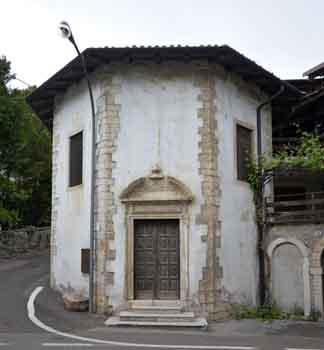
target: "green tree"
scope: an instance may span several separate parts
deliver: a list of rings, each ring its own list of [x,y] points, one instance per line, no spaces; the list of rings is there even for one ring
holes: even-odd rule
[[[50,135],[48,131],[39,119],[32,111],[25,101],[25,97],[30,93],[33,88],[22,90],[9,88],[8,84],[14,77],[10,70],[10,62],[4,57],[0,57],[0,223],[4,228],[20,225],[41,225],[49,223],[51,182],[51,173],[50,166],[51,162],[50,141]]]

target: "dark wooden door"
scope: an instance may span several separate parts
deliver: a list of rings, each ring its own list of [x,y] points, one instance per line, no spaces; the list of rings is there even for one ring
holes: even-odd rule
[[[180,295],[180,264],[179,229],[179,220],[136,220],[134,230],[135,235],[134,244],[134,272],[135,299],[179,299]]]

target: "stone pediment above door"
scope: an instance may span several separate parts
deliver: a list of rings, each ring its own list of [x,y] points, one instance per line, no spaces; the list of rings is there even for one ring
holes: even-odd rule
[[[150,176],[140,178],[132,182],[122,193],[120,197],[121,201],[126,203],[139,202],[188,202],[192,201],[194,197],[189,188],[180,181],[172,177],[163,175],[160,169],[153,169],[153,170]]]

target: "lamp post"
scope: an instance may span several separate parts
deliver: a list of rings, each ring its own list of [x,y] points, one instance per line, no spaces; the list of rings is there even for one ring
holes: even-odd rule
[[[84,77],[86,79],[89,93],[91,107],[92,123],[92,145],[91,168],[90,191],[91,191],[90,206],[90,263],[89,286],[89,311],[93,313],[96,312],[96,306],[94,302],[94,285],[95,273],[94,273],[96,258],[96,251],[94,229],[94,203],[95,181],[95,164],[96,142],[96,132],[95,115],[95,111],[93,95],[91,84],[88,73],[84,56],[79,50],[72,33],[72,31],[68,23],[62,20],[59,25],[59,32],[62,37],[68,39],[73,45],[77,52],[77,53],[81,60],[81,64],[83,69]]]

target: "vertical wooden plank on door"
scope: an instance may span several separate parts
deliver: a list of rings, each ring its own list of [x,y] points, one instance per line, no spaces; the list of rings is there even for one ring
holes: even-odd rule
[[[135,220],[135,277],[135,297],[138,299],[179,299],[180,295],[180,253],[179,230],[179,220]]]
[[[136,220],[134,223],[135,227],[134,231],[135,235],[134,245],[135,267],[134,271],[135,293],[135,299],[154,299],[154,282],[156,266],[155,267],[154,250],[154,235],[152,230],[155,226],[151,223],[145,220]]]

